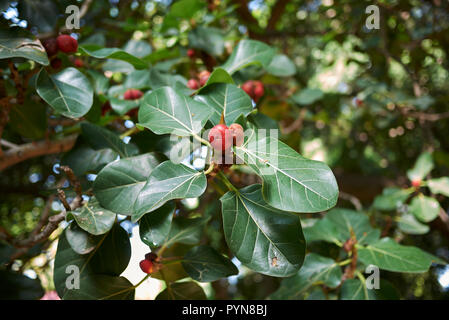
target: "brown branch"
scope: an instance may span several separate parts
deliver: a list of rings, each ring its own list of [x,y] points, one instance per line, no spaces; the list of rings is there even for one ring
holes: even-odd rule
[[[52,140],[54,141],[45,140],[24,144],[16,148],[5,151],[3,155],[0,158],[0,171],[1,171],[13,165],[21,162],[31,158],[38,157],[44,155],[54,154],[68,151],[74,146],[77,136],[78,135],[74,134],[63,138],[59,140]]]
[[[72,186],[73,186],[78,197],[82,197],[82,190],[81,185],[78,179],[71,168],[67,166],[60,166],[60,169],[64,171],[68,178]]]
[[[267,30],[274,30],[276,26],[276,24],[282,15],[288,2],[290,2],[287,0],[278,0],[275,4],[272,9],[270,18],[267,25]]]

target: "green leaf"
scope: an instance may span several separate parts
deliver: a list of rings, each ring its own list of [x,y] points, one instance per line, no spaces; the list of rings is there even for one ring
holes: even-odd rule
[[[334,260],[314,253],[310,253],[305,257],[304,264],[297,274],[295,276],[282,280],[280,287],[277,291],[270,296],[271,299],[280,300],[278,299],[289,300],[302,299],[304,295],[310,288],[316,284],[324,284],[331,288],[335,288],[340,284],[342,276],[341,268]]]
[[[342,243],[351,238],[351,230],[353,231],[356,237],[358,243],[363,244],[368,244],[374,242],[378,240],[380,236],[380,230],[372,228],[370,224],[368,216],[366,214],[352,210],[339,208],[337,208],[332,210],[327,213],[324,219],[328,219],[336,226],[339,233],[338,238]]]
[[[205,191],[207,183],[204,172],[199,172],[182,164],[176,164],[171,161],[165,161],[156,167],[152,172],[146,184],[140,192],[136,200],[132,217],[132,221],[137,221],[146,213],[154,211],[168,201],[174,199],[199,197]]]
[[[59,237],[57,250],[54,265],[54,282],[58,295],[63,299],[67,298],[74,299],[78,296],[84,296],[85,290],[88,291],[88,285],[84,286],[81,284],[79,289],[69,289],[66,285],[66,281],[70,282],[70,276],[74,275],[72,270],[67,267],[74,266],[78,268],[81,279],[92,276],[96,277],[99,273],[108,274],[112,284],[114,278],[122,273],[128,264],[130,256],[130,245],[127,232],[117,224],[108,234],[101,235],[96,247],[87,254],[80,255],[74,251],[67,240],[66,231]],[[110,287],[104,286],[109,291],[113,291],[114,285]],[[101,290],[100,286],[97,290]]]
[[[440,207],[439,203],[436,199],[429,197],[420,194],[412,199],[411,203],[409,207],[409,211],[417,218],[423,222],[429,222],[435,219],[438,215],[441,208]]]
[[[114,223],[117,215],[113,212],[102,208],[95,197],[92,197],[88,202],[84,203],[82,207],[70,212],[79,226],[86,231],[91,234],[96,235],[100,235],[105,233],[109,231],[112,227]]]
[[[373,207],[379,210],[383,210],[387,211],[391,210],[395,210],[405,202],[405,201],[414,190],[408,189],[402,189],[394,187],[390,187],[392,188],[387,188],[383,189],[382,195],[377,196],[374,200]]]
[[[11,128],[22,136],[26,138],[34,139],[38,139],[43,137],[46,131],[47,127],[47,118],[46,109],[45,105],[30,100],[26,100],[24,104],[20,105],[16,105],[11,108],[9,114],[9,124]]]
[[[256,112],[258,113],[252,113],[248,115],[248,120],[252,123],[258,128],[263,129],[272,129],[279,130],[279,126],[277,122],[268,116],[260,112]]]
[[[398,226],[400,230],[406,233],[411,234],[423,234],[427,233],[430,229],[428,225],[420,223],[415,217],[413,214],[403,214],[400,218],[398,222]]]
[[[115,98],[110,98],[109,101],[110,101],[111,107],[117,114],[122,115],[126,114],[127,112],[131,110],[139,107],[142,100],[141,99],[133,100],[126,100]]]
[[[396,272],[427,272],[432,262],[437,260],[437,258],[415,247],[409,246],[404,246],[397,243],[392,238],[383,238],[378,241],[365,247],[360,247],[358,250],[359,259],[366,265],[376,265],[381,269]]]
[[[40,282],[39,278],[35,279],[31,279],[21,274],[5,270],[0,270],[0,288],[2,288],[0,291],[0,300],[36,300],[41,298],[45,293]]]
[[[428,152],[423,152],[418,158],[413,168],[407,171],[407,175],[408,177],[411,181],[424,179],[430,172],[434,167],[434,163],[433,161],[432,154]]]
[[[148,178],[153,170],[161,162],[161,158],[157,154],[151,153],[138,156],[119,160],[111,163],[105,167],[100,171],[93,184],[93,190],[96,197],[102,207],[117,213],[121,214],[132,215],[134,204],[140,192],[147,182]]]
[[[45,66],[49,66],[49,61],[46,52],[44,48],[39,40],[33,40],[28,38],[22,37],[14,37],[12,31],[10,35],[9,29],[7,33],[0,33],[0,59],[5,59],[19,57],[35,61],[40,64]]]
[[[158,209],[149,214],[144,215],[139,222],[139,232],[141,240],[146,244],[152,248],[158,247],[162,245],[168,236],[170,231],[173,217],[175,210],[175,206],[174,202],[169,202],[164,205]]]
[[[132,144],[127,144],[123,142],[117,134],[107,129],[87,122],[81,123],[81,128],[82,134],[86,141],[96,150],[100,149],[109,148],[116,152],[123,158],[129,157],[134,155],[138,153],[138,150],[136,146]]]
[[[61,161],[61,165],[67,165],[74,171],[75,175],[80,176],[86,173],[91,172],[96,173],[104,167],[105,165],[110,163],[117,159],[118,155],[117,153],[110,149],[106,149],[94,150],[89,146],[83,143],[78,144],[77,141],[77,146],[64,155]]]
[[[191,218],[177,217],[173,219],[171,228],[168,236],[163,246],[168,248],[176,243],[180,243],[184,244],[191,245],[197,244],[200,240],[203,226],[207,223],[208,219],[206,218]]]
[[[206,296],[203,290],[197,283],[191,281],[189,282],[179,282],[170,284],[170,290],[166,289],[157,295],[156,300],[206,300]]]
[[[93,90],[89,80],[79,71],[75,68],[69,67],[56,74],[50,75],[42,68],[37,77],[36,88],[38,95],[44,100],[56,111],[67,117],[74,118],[80,118],[88,112],[92,106],[93,102]]]
[[[103,240],[100,247],[92,257],[89,263],[93,273],[98,274],[103,274],[113,276],[119,276],[127,267],[131,257],[131,246],[128,233],[119,225],[115,224]]]
[[[230,74],[232,74],[237,71],[246,67],[253,64],[260,65],[265,68],[269,65],[273,58],[275,54],[275,50],[266,44],[262,42],[254,40],[241,40],[233,51],[231,55],[226,62],[222,67],[224,69]]]
[[[199,93],[200,92],[209,85],[216,83],[222,83],[235,84],[233,79],[227,72],[227,71],[219,67],[214,69],[212,73],[210,75],[206,83],[203,87],[199,89]]]
[[[187,80],[183,77],[182,76],[177,74],[173,75],[168,73],[164,73],[159,71],[154,68],[153,67],[150,71],[149,78],[150,76],[149,83],[150,87],[154,90],[165,86],[174,88],[175,89],[179,89],[177,88],[181,85],[180,84],[186,89],[188,89],[184,87],[187,85]]]
[[[130,281],[123,277],[119,277],[104,275],[99,275],[85,274],[80,279],[80,289],[68,290],[64,296],[64,300],[134,300],[135,289]]]
[[[260,185],[252,185],[237,191],[230,191],[221,197],[223,220],[223,226],[226,240],[230,249],[241,262],[254,271],[272,276],[287,277],[298,271],[302,264],[305,253],[305,243],[300,221],[298,216],[287,212],[283,212],[269,206],[262,197],[262,189]]]
[[[212,107],[214,111],[209,120],[215,125],[219,124],[223,112],[224,115],[224,120],[227,125],[233,124],[238,117],[243,114],[245,116],[249,114],[253,109],[253,107],[251,99],[243,90],[232,84],[217,83],[209,86],[201,91],[201,93],[195,97],[195,100],[199,101],[210,107]]]
[[[445,197],[449,197],[449,177],[442,177],[440,178],[432,179],[428,180],[428,186],[430,190],[433,194],[441,194],[447,196]]]
[[[128,74],[125,81],[123,85],[126,88],[141,89],[145,89],[150,87],[150,71],[146,69],[142,70],[136,70]]]
[[[85,54],[95,58],[102,59],[114,59],[124,61],[129,63],[137,69],[144,69],[148,68],[148,64],[144,61],[137,57],[121,49],[117,48],[103,48],[97,45],[87,44],[79,47],[79,51]]]
[[[283,77],[291,76],[295,74],[296,74],[296,67],[294,63],[287,56],[283,54],[278,54],[273,57],[273,58],[271,62],[266,69],[267,72],[271,74],[276,76]]]
[[[359,279],[348,279],[343,282],[341,289],[341,300],[375,300],[376,298],[374,289],[368,289],[365,283]]]
[[[206,105],[191,98],[183,95],[170,87],[162,87],[145,96],[138,113],[139,125],[147,128],[157,134],[175,134],[181,136],[195,135],[199,133],[211,115],[213,110]]]
[[[106,94],[109,88],[109,79],[101,73],[97,71],[90,69],[86,71],[88,75],[92,80],[92,85],[96,94],[101,95],[102,95]]]
[[[241,147],[236,147],[236,154],[258,174],[263,180],[263,195],[268,204],[281,210],[297,212],[317,212],[324,211],[332,207],[336,204],[338,197],[338,187],[334,175],[330,169],[325,163],[306,159],[285,144],[271,137],[261,137],[257,139],[254,132]]]
[[[82,229],[75,223],[71,223],[65,230],[65,235],[69,244],[73,251],[80,255],[88,254],[97,247],[99,242],[103,237],[96,236],[87,232]]]
[[[198,11],[204,7],[204,3],[202,1],[196,0],[181,0],[174,3],[170,6],[170,9],[169,14],[175,17],[179,18],[188,19],[192,17]]]
[[[323,98],[324,94],[323,93],[320,89],[313,89],[307,88],[298,92],[293,95],[292,96],[293,101],[301,105],[310,105],[319,100]]]
[[[304,235],[307,243],[315,241],[326,241],[332,243],[337,243],[341,245],[340,234],[336,226],[331,220],[324,218],[318,220],[311,226],[307,227],[303,227]]]
[[[198,26],[188,33],[189,47],[202,50],[213,56],[219,56],[223,53],[224,49],[224,39],[222,30],[212,27]]]
[[[231,261],[223,256],[214,249],[208,246],[199,246],[191,249],[184,257],[182,264],[184,268],[191,278],[200,282],[210,282],[229,276],[238,274],[238,269]]]

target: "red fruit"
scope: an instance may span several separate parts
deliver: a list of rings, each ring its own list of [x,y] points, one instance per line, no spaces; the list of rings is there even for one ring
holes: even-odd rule
[[[198,81],[199,80],[193,79],[189,79],[187,83],[187,87],[193,90],[195,90],[199,89],[200,85]]]
[[[416,188],[420,187],[421,183],[421,180],[419,179],[415,180],[412,180],[412,186]]]
[[[249,80],[244,83],[241,88],[255,101],[257,102],[264,94],[264,87],[262,82],[261,81],[253,80]]]
[[[102,105],[102,116],[104,116],[108,111],[112,110],[112,109],[111,105],[109,101],[108,101]]]
[[[261,81],[254,81],[254,100],[256,101],[260,99],[264,94],[264,87]]]
[[[243,144],[244,138],[244,132],[243,128],[240,124],[234,123],[229,126],[230,133],[231,132],[233,139],[233,144],[236,146],[240,146]]]
[[[72,37],[68,35],[59,35],[57,38],[57,42],[59,50],[65,53],[72,53],[76,52],[78,47],[78,43],[77,40]]]
[[[153,263],[149,260],[145,259],[141,261],[140,261],[139,265],[140,265],[141,270],[145,273],[149,274],[153,272]]]
[[[207,71],[204,71],[200,72],[199,77],[198,75],[200,85],[201,87],[205,85],[208,80],[210,76],[210,72],[206,70]]]
[[[196,53],[195,50],[191,49],[188,49],[187,52],[187,56],[190,58],[194,58]]]
[[[84,66],[84,62],[81,60],[82,59],[76,58],[74,62],[74,66],[78,68],[82,68]]]
[[[127,100],[133,100],[140,99],[143,95],[143,94],[140,90],[134,89],[128,89],[124,94],[124,99]]]
[[[44,40],[43,43],[42,43],[46,51],[48,56],[51,57],[57,54],[58,50],[59,50],[57,42],[58,41],[54,38],[49,38],[51,39]]]
[[[243,91],[245,91],[251,98],[253,95],[253,81],[251,80],[244,82],[243,85],[241,87]]]
[[[224,151],[232,147],[233,141],[232,134],[228,127],[226,125],[222,124],[218,124],[211,129],[208,135],[209,141],[214,149],[217,150]]]
[[[62,64],[62,60],[58,58],[55,58],[51,60],[51,64],[50,62],[52,68],[57,70],[58,69],[60,68]]]

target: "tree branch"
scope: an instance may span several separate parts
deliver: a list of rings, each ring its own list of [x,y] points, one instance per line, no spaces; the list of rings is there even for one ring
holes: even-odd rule
[[[77,136],[78,135],[74,134],[63,138],[59,140],[50,141],[44,140],[38,142],[34,142],[21,145],[16,148],[10,149],[4,152],[2,156],[0,156],[0,171],[1,171],[13,165],[31,158],[38,157],[43,155],[54,154],[64,152],[70,150],[74,146]]]

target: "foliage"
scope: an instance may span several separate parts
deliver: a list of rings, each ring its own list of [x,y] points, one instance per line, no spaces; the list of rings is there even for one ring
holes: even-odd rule
[[[164,282],[154,299],[207,299],[223,297],[255,299],[368,299],[442,298],[446,296],[434,278],[439,270],[447,270],[449,223],[449,161],[447,97],[448,4],[438,1],[383,1],[381,7],[381,29],[369,31],[364,25],[366,3],[358,1],[251,1],[248,8],[245,1],[61,1],[43,0],[36,9],[32,2],[10,2],[1,9],[18,17],[0,16],[0,139],[0,222],[1,298],[39,299],[45,291],[55,290],[61,299],[135,299],[136,288],[150,277]],[[126,268],[139,264],[131,259],[131,240],[136,236],[147,246],[153,271],[134,284],[123,275]],[[237,123],[245,130],[243,141],[222,152],[213,148],[206,133],[215,126]],[[72,35],[79,44],[76,54],[50,54],[44,40],[53,39],[60,33]],[[75,3],[83,8],[81,29],[68,30],[65,24],[65,6]],[[242,84],[257,78],[264,86],[262,98],[253,100]],[[372,289],[367,286],[373,264],[381,270],[380,288]],[[79,289],[71,289],[67,281],[73,267],[79,271]],[[192,89],[187,80],[198,78],[205,85]],[[35,280],[25,276],[31,269],[39,276]],[[35,261],[45,256],[46,264],[38,266]],[[139,96],[130,99],[129,89]],[[228,284],[238,290],[227,291]]]

